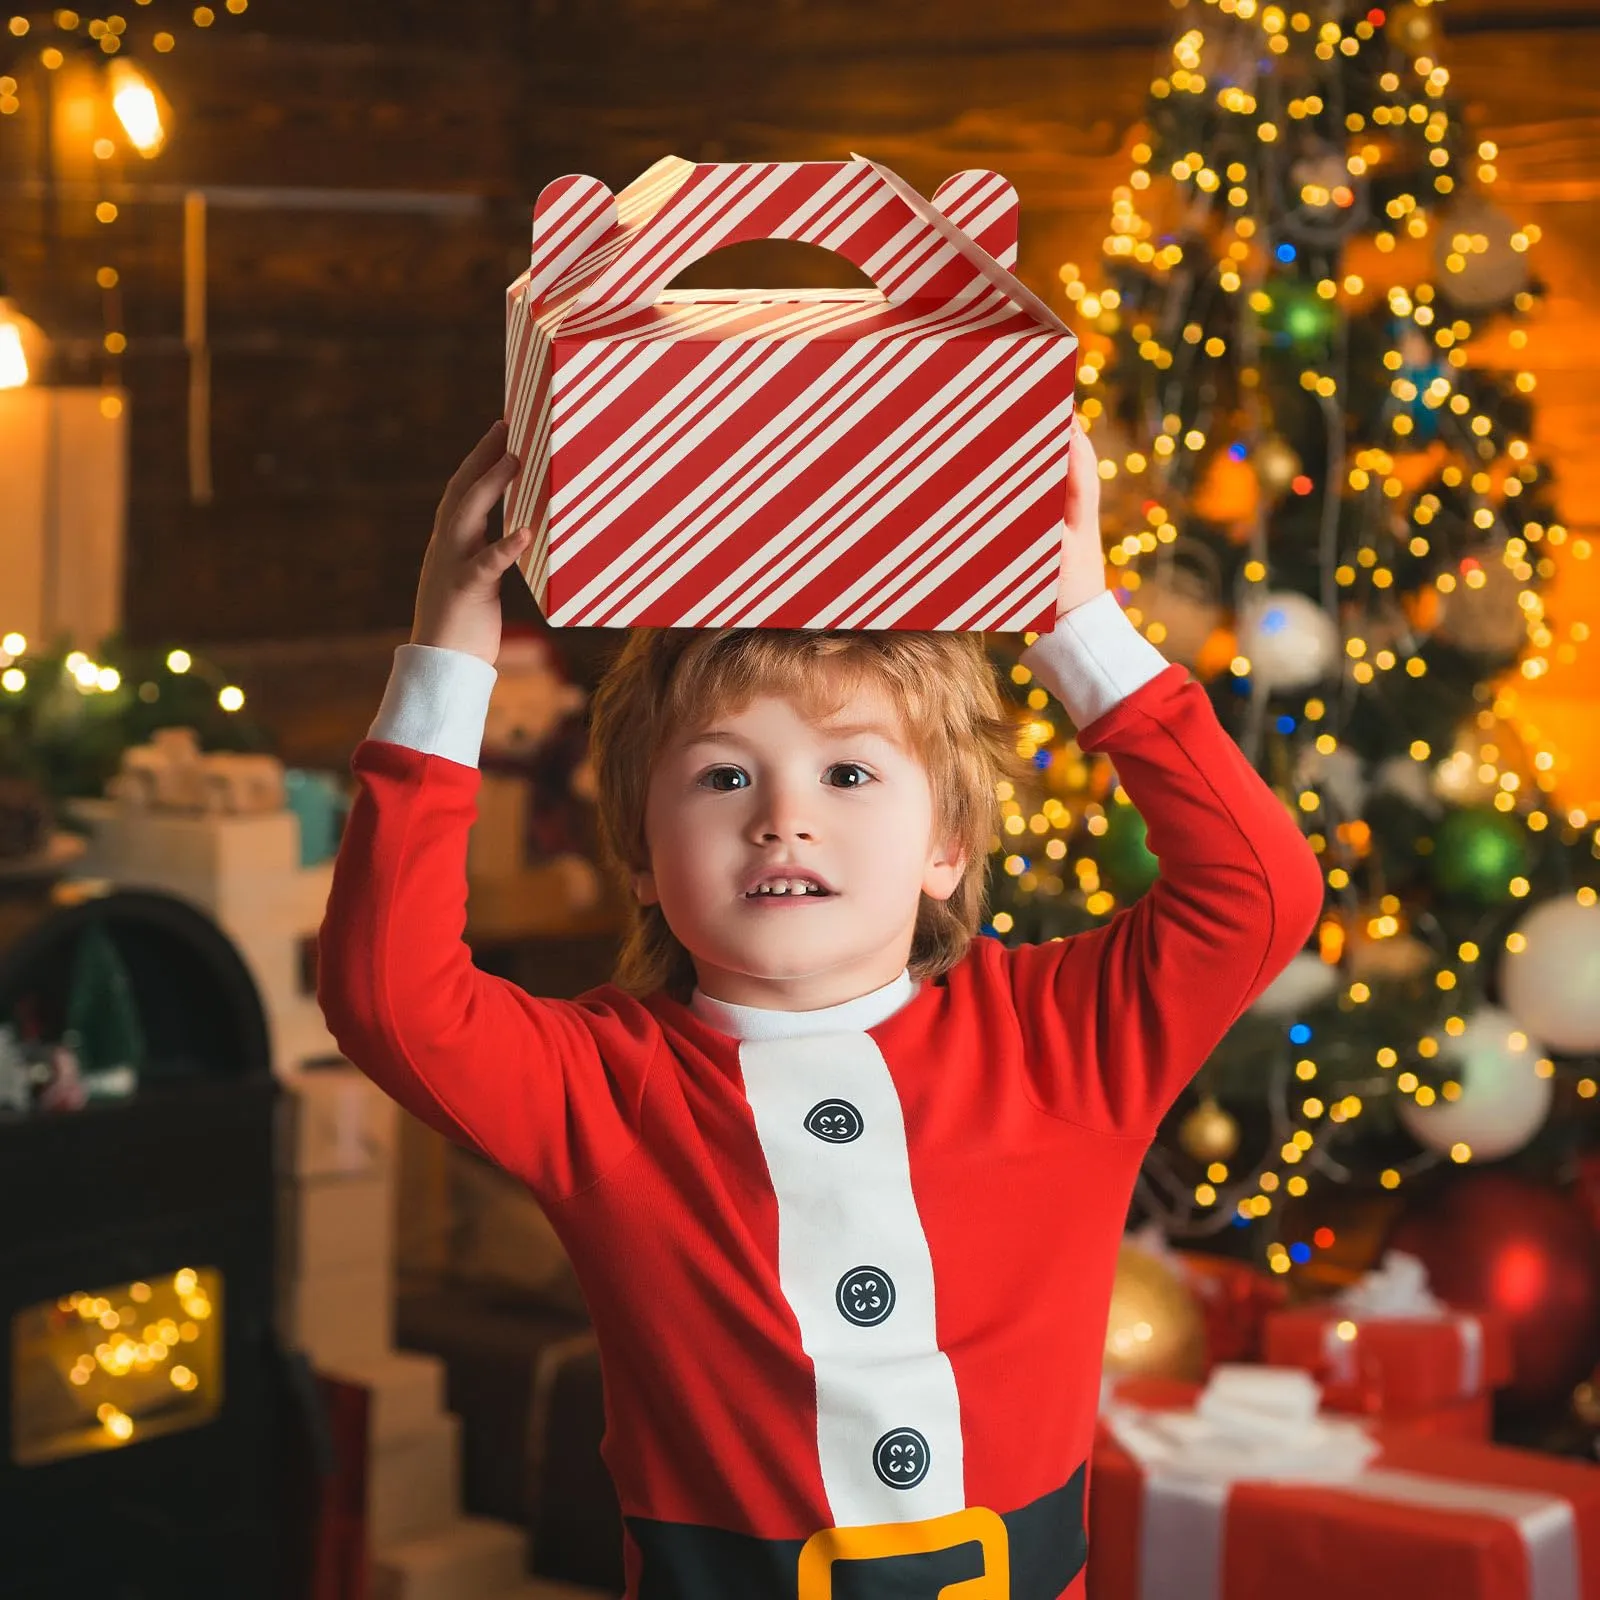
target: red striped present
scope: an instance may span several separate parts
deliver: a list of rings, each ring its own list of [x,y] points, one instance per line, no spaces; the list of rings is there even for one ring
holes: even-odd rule
[[[1018,196],[995,172],[958,172],[929,200],[874,161],[698,164],[667,156],[616,195],[595,179],[571,175],[548,184],[535,205],[531,266],[507,290],[506,418],[522,470],[506,494],[506,531],[536,534],[520,568],[551,625],[1042,631],[1053,625],[1077,342],[1057,317],[1015,278]],[[691,261],[730,243],[767,238],[803,241],[839,252],[873,280],[873,290],[777,291],[670,290],[665,287]]]

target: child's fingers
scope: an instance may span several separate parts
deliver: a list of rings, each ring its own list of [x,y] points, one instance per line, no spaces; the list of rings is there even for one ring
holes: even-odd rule
[[[504,456],[508,432],[504,420],[497,420],[484,435],[449,480],[439,508],[440,526],[449,526],[457,520],[461,504],[474,485]]]
[[[465,490],[446,524],[448,538],[457,548],[474,547],[482,538],[490,510],[503,495],[516,475],[520,465],[515,457],[502,452]]]
[[[1076,420],[1073,425],[1069,454],[1064,519],[1067,526],[1072,528],[1097,527],[1100,495],[1100,480],[1096,455],[1087,434]]]
[[[525,529],[488,545],[474,560],[475,575],[479,580],[491,585],[496,584],[507,569],[525,553],[532,540],[532,529]]]

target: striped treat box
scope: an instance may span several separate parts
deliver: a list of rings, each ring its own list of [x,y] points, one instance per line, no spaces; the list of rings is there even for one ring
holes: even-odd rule
[[[552,626],[760,627],[822,629],[1047,630],[1054,620],[1077,340],[1015,277],[1018,196],[1004,177],[978,169],[955,174],[929,201],[884,166],[861,157],[839,162],[697,164],[667,156],[617,194],[587,176],[552,181],[535,203],[531,265],[507,290],[506,418],[521,471],[506,493],[505,530],[535,533],[520,569]],[[679,271],[716,248],[755,239],[790,239],[833,250],[860,268],[876,287],[862,290],[668,290]]]

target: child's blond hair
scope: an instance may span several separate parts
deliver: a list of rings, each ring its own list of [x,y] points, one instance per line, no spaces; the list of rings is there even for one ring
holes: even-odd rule
[[[633,874],[649,869],[645,816],[649,780],[658,756],[670,738],[704,727],[767,694],[787,699],[813,722],[833,717],[864,686],[880,689],[899,712],[904,743],[930,776],[936,833],[966,855],[962,879],[946,902],[921,895],[909,963],[913,978],[929,979],[958,964],[978,930],[987,905],[987,858],[1000,826],[998,784],[1021,777],[1015,730],[980,635],[960,632],[635,629],[608,669],[592,700],[590,744],[597,785],[601,854],[629,905],[628,925],[612,981],[635,996],[661,990],[686,1003],[696,980],[691,958],[668,926],[659,905],[640,905],[632,891]]]

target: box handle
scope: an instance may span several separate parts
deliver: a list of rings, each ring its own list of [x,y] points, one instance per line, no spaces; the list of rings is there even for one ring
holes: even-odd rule
[[[860,157],[836,162],[694,164],[668,156],[616,196],[617,237],[602,237],[588,247],[603,262],[574,297],[565,327],[581,312],[602,309],[607,313],[648,307],[676,275],[699,258],[730,244],[759,239],[787,239],[832,249],[868,275],[889,303],[963,301],[990,289],[1042,311],[1001,262],[945,214],[881,164]],[[1016,194],[1000,175],[974,169],[948,180],[941,190],[952,210],[970,217],[1015,259]],[[535,226],[535,259],[541,252]]]

